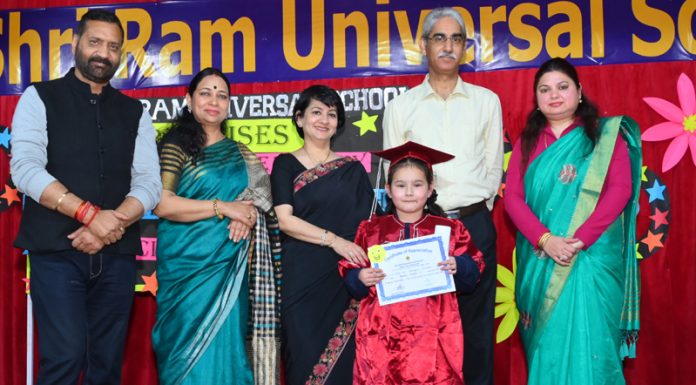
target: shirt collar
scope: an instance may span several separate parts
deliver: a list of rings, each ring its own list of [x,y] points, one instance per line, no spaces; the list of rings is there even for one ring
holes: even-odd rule
[[[422,82],[422,86],[421,99],[424,99],[433,96],[439,97],[432,87],[429,82],[430,77],[428,73]],[[466,83],[457,75],[457,82],[450,96],[460,95],[464,97],[468,97],[469,95],[467,91]]]

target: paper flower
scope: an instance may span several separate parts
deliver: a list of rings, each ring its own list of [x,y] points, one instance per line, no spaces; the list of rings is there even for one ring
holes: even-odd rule
[[[682,72],[677,83],[677,92],[680,108],[668,101],[657,97],[648,97],[642,98],[649,106],[668,121],[650,127],[640,137],[645,141],[659,141],[673,139],[663,156],[662,171],[666,172],[677,164],[685,154],[688,146],[690,149],[692,161],[696,167],[696,95],[692,80]]]
[[[497,318],[504,315],[503,319],[500,323],[496,335],[496,342],[499,343],[509,338],[517,326],[520,317],[515,300],[515,285],[516,263],[516,251],[513,250],[512,260],[513,266],[512,272],[507,268],[498,263],[497,276],[498,281],[503,285],[496,288],[496,296],[495,300],[496,304],[494,317]]]

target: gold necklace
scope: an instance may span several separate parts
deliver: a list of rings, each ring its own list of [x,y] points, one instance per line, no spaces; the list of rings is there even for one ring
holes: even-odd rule
[[[309,153],[305,147],[303,147],[303,149],[305,153],[309,160],[313,162],[315,167],[321,164],[324,164],[329,158],[331,154],[331,150],[330,149],[326,156],[321,162],[317,162]]]

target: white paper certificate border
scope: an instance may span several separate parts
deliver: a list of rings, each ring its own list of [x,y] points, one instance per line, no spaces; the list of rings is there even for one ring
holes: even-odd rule
[[[452,276],[443,271],[445,275],[446,284],[444,285],[420,290],[403,292],[399,294],[391,295],[387,295],[384,291],[382,282],[377,284],[378,298],[379,302],[382,306],[413,299],[421,298],[433,295],[451,292],[455,290]],[[440,260],[444,261],[448,258],[443,246],[441,235],[433,235],[431,236],[420,237],[409,241],[401,241],[397,243],[385,244],[383,248],[387,251],[415,246],[428,243],[435,243],[440,252]],[[373,268],[380,268],[380,263],[373,263]],[[434,261],[435,264],[439,261]]]

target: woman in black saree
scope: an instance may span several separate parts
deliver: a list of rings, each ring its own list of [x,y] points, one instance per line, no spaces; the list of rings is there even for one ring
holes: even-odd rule
[[[352,374],[355,351],[353,332],[357,315],[358,302],[352,301],[338,272],[337,262],[342,258],[357,262],[367,258],[362,249],[353,243],[358,223],[369,216],[373,193],[367,174],[360,162],[352,158],[339,156],[331,150],[331,139],[343,126],[345,119],[344,107],[337,92],[325,86],[315,85],[303,91],[293,109],[293,121],[304,142],[303,147],[293,153],[280,155],[274,162],[271,178],[273,199],[281,230],[285,235],[282,245],[282,259],[283,281],[281,292],[282,351],[287,385],[321,384],[352,384]]]

